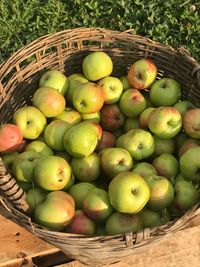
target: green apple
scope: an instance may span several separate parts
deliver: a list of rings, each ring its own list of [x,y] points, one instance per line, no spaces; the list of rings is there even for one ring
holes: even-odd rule
[[[11,123],[7,123],[0,125],[0,153],[6,154],[11,153],[17,151],[22,144],[23,140],[23,133],[20,128],[16,125]]]
[[[118,104],[113,104],[107,105],[105,104],[100,111],[101,117],[100,125],[101,125],[104,130],[110,131],[114,131],[122,127],[125,121],[125,116],[120,109]]]
[[[189,137],[184,131],[179,132],[174,138],[173,137],[176,147],[175,152],[179,152],[178,151],[180,148]]]
[[[150,89],[150,99],[153,104],[157,106],[172,106],[180,100],[181,93],[181,89],[180,85],[176,80],[172,78],[168,78],[164,77],[159,80],[155,81],[152,85]]]
[[[120,98],[121,95],[123,91],[123,85],[119,78],[111,76],[108,76],[101,79],[97,82],[98,85],[102,87],[104,93],[105,99],[105,104],[112,104],[117,103]]]
[[[175,190],[175,196],[174,200],[172,204],[175,208],[176,209],[182,211],[186,211],[190,209],[195,205],[199,203],[200,199],[200,193],[196,187],[190,182],[185,180],[180,180],[178,181],[177,181],[174,188]]]
[[[123,213],[129,213],[133,214],[139,212],[145,206],[149,199],[150,195],[150,191],[149,187],[143,178],[143,177],[136,173],[132,172],[124,172],[119,174],[115,177],[115,178],[111,180],[108,191],[111,204],[114,208],[116,210]]]
[[[138,232],[138,231],[143,229],[144,228],[142,220],[139,215],[135,214],[128,214],[122,213],[115,211],[109,217],[106,222],[106,234],[109,236],[115,235],[124,234],[128,232]]]
[[[181,172],[179,172],[177,176],[175,178],[174,184],[175,184],[179,181],[184,181],[182,180],[186,181],[184,180],[188,181],[187,180]]]
[[[77,111],[74,109],[70,107],[66,107],[64,111],[60,114],[54,118],[52,119],[58,120],[62,120],[69,124],[68,125],[70,128],[70,126],[78,124],[80,121],[81,123],[81,114]]]
[[[136,164],[133,167],[133,168],[132,172],[136,173],[142,176],[143,177],[151,175],[157,175],[157,172],[154,166],[151,164],[147,162],[140,162]]]
[[[91,218],[95,221],[102,221],[109,217],[113,210],[113,208],[111,205],[107,191],[103,190],[105,189],[97,188],[93,188],[95,189],[92,189],[88,192],[83,201],[83,211]]]
[[[115,147],[113,148],[109,148],[104,151],[101,156],[101,166],[105,174],[111,179],[115,177],[118,174],[122,172],[126,172],[131,170],[133,167],[133,160],[129,152],[126,150],[122,148]]]
[[[66,132],[63,138],[64,147],[65,149],[71,156],[79,158],[86,157],[93,153],[97,145],[98,141],[98,137],[97,133],[91,125],[90,123],[85,121],[73,126],[67,131]]]
[[[139,119],[137,118],[126,118],[125,122],[123,126],[123,130],[125,133],[133,129],[135,129],[140,128],[139,121]]]
[[[37,161],[37,160],[41,158],[43,156],[39,153],[34,151],[25,151],[27,152],[23,152],[18,155],[13,162],[12,170],[15,176],[15,177],[18,181],[27,182],[29,183],[33,181],[34,175],[34,168]]]
[[[2,156],[2,160],[7,171],[12,174],[12,169],[13,163],[15,159],[19,154],[19,152],[13,152],[11,153],[2,155],[1,158]]]
[[[77,210],[76,209],[75,214],[71,222],[68,226],[66,230],[66,232],[87,236],[94,236],[96,230],[96,226],[94,221],[90,218],[81,210]]]
[[[82,66],[83,73],[87,79],[91,81],[95,81],[100,80],[100,79],[110,75],[112,73],[113,69],[113,64],[112,60],[108,54],[104,52],[100,51],[96,51],[98,52],[92,52],[89,54],[83,59]]]
[[[152,175],[150,176],[146,176],[144,177],[145,181],[150,189],[150,197],[148,202],[147,205],[150,209],[157,211],[161,211],[166,208],[169,207],[172,202],[174,198],[174,189],[170,181],[165,177],[160,176],[156,175]]]
[[[17,183],[19,186],[21,188],[26,192],[30,189],[34,187],[34,183],[32,182],[28,182],[18,181],[17,179]]]
[[[164,153],[168,153],[173,154],[175,150],[175,140],[172,138],[166,139],[160,138],[155,135],[153,135],[154,141],[155,146],[154,155],[158,156]]]
[[[181,131],[182,127],[182,117],[178,110],[172,107],[158,107],[153,110],[150,114],[148,120],[148,126],[151,132],[157,136],[164,139],[176,137],[175,136]]]
[[[34,141],[33,141],[26,145],[25,149],[23,150],[26,151],[34,151],[39,153],[44,156],[53,155],[54,153],[52,149],[44,142],[36,140]]]
[[[147,107],[149,108],[145,108],[141,113],[139,117],[139,127],[137,128],[148,129],[148,120],[150,113],[156,108],[152,107]]]
[[[97,236],[106,236],[106,233],[105,224],[97,224],[96,226],[96,230],[94,235]]]
[[[99,177],[100,173],[100,159],[97,153],[93,153],[88,156],[81,158],[72,158],[71,162],[71,166],[74,174],[77,179],[78,180],[84,182],[90,182],[95,180]]]
[[[154,150],[154,141],[153,137],[150,132],[146,131],[142,129],[134,129],[120,136],[117,140],[116,147],[120,147],[125,149],[130,153],[134,160],[141,160],[147,158],[153,154]]]
[[[83,74],[79,73],[74,73],[68,76],[68,88],[65,98],[66,96],[66,100],[67,104],[72,105],[73,94],[78,86],[79,84],[83,83],[88,82],[88,81]]]
[[[54,156],[49,156],[43,157],[39,160],[36,163],[34,167],[34,180],[37,186],[38,186],[46,190],[53,191],[57,190],[61,190],[69,184],[71,180],[71,168],[69,164],[68,164],[66,160],[60,157],[56,156],[52,155]]]
[[[194,104],[192,102],[185,100],[181,100],[183,101],[178,101],[180,102],[175,103],[173,107],[175,107],[181,114],[183,116],[187,110],[188,111],[190,109],[195,108]]]
[[[145,228],[150,228],[160,226],[162,223],[162,216],[161,212],[155,211],[152,210],[147,207],[146,207],[137,214],[141,217],[144,227]]]
[[[79,84],[79,85],[73,94],[73,100],[72,98],[73,105],[78,112],[83,113],[94,113],[100,111],[104,103],[104,98],[105,98],[103,89],[98,85],[94,83],[90,82],[85,83]]]
[[[16,110],[13,115],[13,122],[19,127],[23,134],[23,137],[29,139],[34,139],[38,138],[43,131],[46,126],[47,122],[46,118],[45,117],[38,108],[31,106],[26,106]]]
[[[183,175],[188,179],[186,180],[190,180],[194,182],[200,182],[200,160],[199,162],[200,154],[200,146],[199,146],[188,149],[179,159],[180,170]]]
[[[44,137],[45,141],[48,145],[50,147],[55,150],[64,150],[63,138],[66,132],[70,127],[67,122],[66,122],[62,120],[53,120],[53,121],[49,123],[46,127],[44,131]]]
[[[163,176],[171,180],[171,181],[175,181],[174,180],[177,175],[179,171],[179,162],[172,154],[166,153],[164,153],[160,155],[153,160],[152,164],[155,168],[159,176]]]
[[[50,118],[55,117],[63,112],[65,108],[66,104],[66,102],[64,96],[55,89],[54,89],[50,87],[41,87],[35,91],[33,95],[33,101],[32,99],[33,106],[37,107],[44,115],[45,117]]]
[[[29,206],[32,209],[30,210],[35,210],[36,207],[45,200],[48,193],[48,191],[42,190],[44,189],[37,187],[36,187],[29,189],[26,193],[26,201]]]
[[[157,68],[154,62],[149,58],[144,58],[134,62],[131,66],[128,71],[128,81],[130,85],[134,88],[139,89],[144,89],[149,88],[154,81],[155,81],[157,74]]]
[[[73,199],[67,192],[59,191],[55,191],[47,194],[45,201],[44,201],[38,205],[37,206],[35,210],[34,215],[35,222],[41,225],[57,231],[63,231],[69,225],[73,218],[75,214],[75,204]]]
[[[86,114],[82,113],[81,116],[82,120],[90,121],[98,123],[100,123],[101,118],[100,117],[100,111],[96,112],[87,114],[85,113]]]
[[[116,138],[111,132],[107,131],[103,130],[105,131],[102,131],[102,137],[98,143],[96,149],[94,150],[98,152],[106,148],[114,147],[116,143]]]
[[[123,87],[123,89],[124,91],[130,89],[131,87],[131,86],[128,81],[128,77],[124,75],[125,76],[121,76],[119,79],[121,80]]]
[[[120,98],[119,102],[119,106],[121,110],[127,117],[134,118],[138,117],[141,113],[146,107],[146,100],[139,90],[135,89],[129,89],[125,91],[124,91]]]
[[[178,152],[178,156],[179,158],[189,149],[193,147],[196,147],[200,145],[200,140],[191,138],[188,138],[182,145],[179,149]]]
[[[60,71],[55,69],[51,70],[46,71],[44,74],[43,73],[39,81],[39,87],[49,87],[53,88],[57,90],[63,95],[65,95],[67,91],[68,87],[68,80],[66,76]]]
[[[95,188],[95,185],[91,183],[87,182],[80,182],[76,183],[69,188],[68,192],[73,198],[75,202],[76,211],[78,209],[82,209],[83,203],[83,201],[85,197],[90,190]]]
[[[187,135],[191,137],[192,138],[196,139],[200,139],[200,108],[192,108],[194,109],[190,109],[186,112],[185,113],[183,117],[183,128]]]

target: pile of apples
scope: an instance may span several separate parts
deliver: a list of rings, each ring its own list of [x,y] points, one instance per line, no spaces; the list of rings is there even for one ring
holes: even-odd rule
[[[0,126],[0,150],[4,164],[7,169],[26,193],[26,200],[30,207],[32,219],[37,223],[52,230],[67,232],[88,236],[122,234],[128,232],[136,232],[147,227],[155,227],[167,223],[175,217],[180,216],[200,201],[199,185],[200,181],[200,108],[195,107],[190,101],[181,100],[181,86],[173,77],[157,78],[158,68],[151,59],[143,58],[134,62],[127,71],[127,76],[112,77],[113,65],[111,57],[104,52],[91,52],[82,60],[82,73],[74,73],[68,76],[55,69],[46,71],[40,78],[38,87],[34,92],[31,105],[19,108],[13,113],[12,121]]]

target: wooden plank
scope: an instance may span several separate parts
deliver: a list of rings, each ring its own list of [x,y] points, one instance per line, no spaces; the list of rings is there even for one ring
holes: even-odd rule
[[[28,267],[37,266],[41,267],[52,266],[47,264],[52,261],[53,266],[62,267],[64,266],[69,267],[81,267],[86,266],[76,261],[68,262],[67,257],[57,248],[42,240],[18,225],[14,223],[9,219],[9,215],[0,206],[0,267],[20,267],[18,266]],[[197,216],[190,224],[190,228],[171,235],[167,240],[165,240],[160,244],[152,246],[153,247],[143,253],[139,253],[127,258],[122,262],[111,265],[113,267],[121,267],[119,266],[128,267],[134,265],[138,267],[145,267],[149,265],[152,267],[158,267],[162,266],[169,267],[182,267],[191,266],[196,267],[200,266],[200,216]]]

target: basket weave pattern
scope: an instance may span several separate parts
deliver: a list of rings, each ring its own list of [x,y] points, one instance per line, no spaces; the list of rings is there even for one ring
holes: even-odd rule
[[[183,49],[175,49],[169,46],[156,43],[149,39],[126,32],[120,32],[97,28],[78,28],[80,29],[68,30],[52,34],[39,38],[18,51],[0,66],[0,118],[1,124],[10,121],[15,110],[22,106],[31,104],[32,97],[34,92],[38,87],[38,82],[43,72],[49,69],[58,69],[68,76],[73,73],[77,72],[81,73],[81,64],[84,57],[92,51],[104,51],[109,54],[113,61],[114,69],[112,75],[118,77],[127,74],[127,68],[135,61],[141,58],[152,58],[159,69],[158,78],[165,76],[174,77],[177,81],[181,83],[182,91],[182,99],[186,99],[192,101],[196,106],[200,106],[200,65]],[[10,213],[13,220],[17,223],[43,239],[58,247],[71,258],[93,266],[100,264],[109,264],[123,259],[123,258],[139,251],[144,251],[155,242],[161,241],[165,237],[186,227],[193,217],[200,213],[200,209],[198,205],[186,213],[180,218],[163,226],[149,229],[145,229],[136,233],[128,233],[124,235],[95,237],[89,238],[73,234],[50,231],[33,223],[28,215],[28,206],[25,201],[25,194],[6,170],[0,157],[0,187],[1,201]]]

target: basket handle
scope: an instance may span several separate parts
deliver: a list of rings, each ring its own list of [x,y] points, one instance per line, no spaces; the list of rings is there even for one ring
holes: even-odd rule
[[[19,209],[26,213],[29,213],[30,209],[28,205],[25,200],[26,195],[25,194],[25,193],[19,186],[14,178],[9,174],[5,168],[4,164],[1,157],[0,158],[0,187],[2,192],[1,192],[3,199],[4,197],[8,200],[18,209]]]

